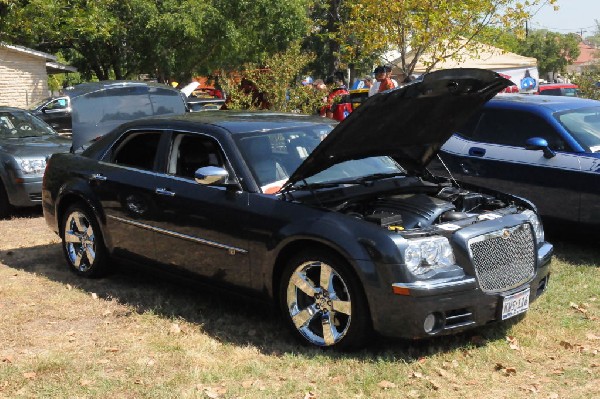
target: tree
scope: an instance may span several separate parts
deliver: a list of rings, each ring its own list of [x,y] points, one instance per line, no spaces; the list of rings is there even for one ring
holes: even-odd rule
[[[0,15],[6,15],[2,20],[1,40],[52,53],[60,52],[89,79],[129,78],[141,73],[156,75],[161,81],[174,78],[184,80],[197,73],[206,73],[219,68],[240,66],[247,62],[257,62],[269,55],[282,50],[292,41],[305,36],[308,28],[306,13],[306,0],[283,0],[276,2],[265,0],[208,0],[106,0],[99,2],[88,0],[0,0]]]
[[[460,53],[463,49],[477,52],[477,42],[483,41],[487,32],[485,27],[494,26],[517,32],[522,31],[525,21],[529,16],[528,10],[543,0],[467,0],[463,1],[443,0],[403,0],[383,3],[372,0],[348,0],[351,11],[351,17],[341,31],[341,38],[352,34],[361,43],[365,52],[375,54],[393,50],[399,53],[398,65],[407,75],[411,75],[418,62],[422,62],[429,71],[440,62],[447,59],[460,59]],[[555,4],[556,0],[548,0],[543,3]]]
[[[298,77],[308,64],[314,60],[315,54],[302,51],[299,42],[291,44],[286,50],[269,56],[261,64],[251,63],[247,64],[239,74],[228,74],[222,71],[220,80],[228,95],[228,109],[269,109],[282,112],[296,112],[312,114],[323,104],[323,97],[326,93],[317,92],[311,85],[307,86],[300,85]]]
[[[580,53],[578,45],[580,41],[579,35],[572,33],[568,34],[564,34],[543,30],[536,30],[531,32],[528,36],[520,45],[518,49],[518,54],[536,58],[538,68],[540,75],[550,73],[554,74],[559,72],[564,73],[567,65],[571,64],[576,60]]]

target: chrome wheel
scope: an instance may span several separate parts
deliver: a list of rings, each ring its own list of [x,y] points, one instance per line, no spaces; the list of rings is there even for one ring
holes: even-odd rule
[[[76,210],[69,213],[65,223],[64,234],[64,243],[67,257],[71,265],[77,270],[84,273],[89,271],[94,264],[96,257],[96,246],[95,233],[92,225],[86,214]]]
[[[341,341],[347,335],[351,322],[351,316],[352,310],[350,292],[346,283],[340,274],[331,266],[321,261],[309,261],[301,264],[293,271],[288,281],[286,300],[288,312],[295,327],[300,334],[312,344],[320,346],[332,346]]]

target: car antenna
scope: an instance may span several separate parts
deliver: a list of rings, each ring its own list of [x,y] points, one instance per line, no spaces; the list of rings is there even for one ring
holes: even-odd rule
[[[444,162],[438,152],[437,157],[438,159],[441,163],[447,172],[450,178],[454,184],[458,187],[460,187],[460,186],[445,163]]]

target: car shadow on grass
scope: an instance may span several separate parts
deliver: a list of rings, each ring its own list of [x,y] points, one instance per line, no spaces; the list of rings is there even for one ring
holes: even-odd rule
[[[375,361],[383,359],[411,362],[439,353],[460,349],[466,350],[497,340],[504,340],[508,329],[521,318],[502,323],[497,323],[454,335],[417,341],[385,338],[374,335],[364,349],[351,353],[342,353],[304,346],[288,331],[283,321],[270,303],[195,282],[185,281],[153,270],[150,274],[146,268],[122,263],[116,264],[118,270],[101,279],[87,279],[79,277],[69,271],[64,260],[60,244],[53,244],[0,251],[0,262],[13,269],[46,277],[50,280],[87,292],[96,294],[99,298],[116,301],[141,314],[150,313],[175,321],[182,320],[201,326],[203,332],[222,342],[240,346],[253,346],[266,355],[279,356],[291,353],[308,357],[325,356],[336,358],[353,358],[363,361]]]

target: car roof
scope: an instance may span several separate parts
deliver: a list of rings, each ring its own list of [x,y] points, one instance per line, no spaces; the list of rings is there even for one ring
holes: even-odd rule
[[[236,134],[257,131],[268,131],[278,129],[312,126],[319,124],[330,125],[336,124],[336,121],[321,117],[308,115],[252,111],[254,112],[240,111],[211,110],[207,111],[187,113],[180,115],[176,115],[145,119],[127,124],[129,126],[141,124],[159,124],[163,125],[168,124],[186,125],[193,124],[206,124],[221,128],[232,134]]]
[[[548,89],[565,88],[578,88],[578,86],[574,84],[566,83],[547,83],[543,84],[540,84],[539,89],[540,90]]]
[[[73,98],[82,95],[102,90],[107,90],[115,88],[143,86],[144,87],[158,87],[175,91],[177,90],[167,85],[153,82],[135,81],[130,81],[125,80],[121,81],[105,81],[82,83],[75,86],[64,91],[64,95]]]
[[[600,101],[575,97],[565,96],[544,96],[534,95],[512,94],[499,94],[489,101],[486,107],[494,107],[498,105],[508,106],[511,108],[523,109],[544,108],[552,112],[559,112],[572,109],[596,106],[600,106]]]
[[[16,107],[4,106],[0,106],[0,111],[7,112],[23,112],[30,113],[28,110]]]

